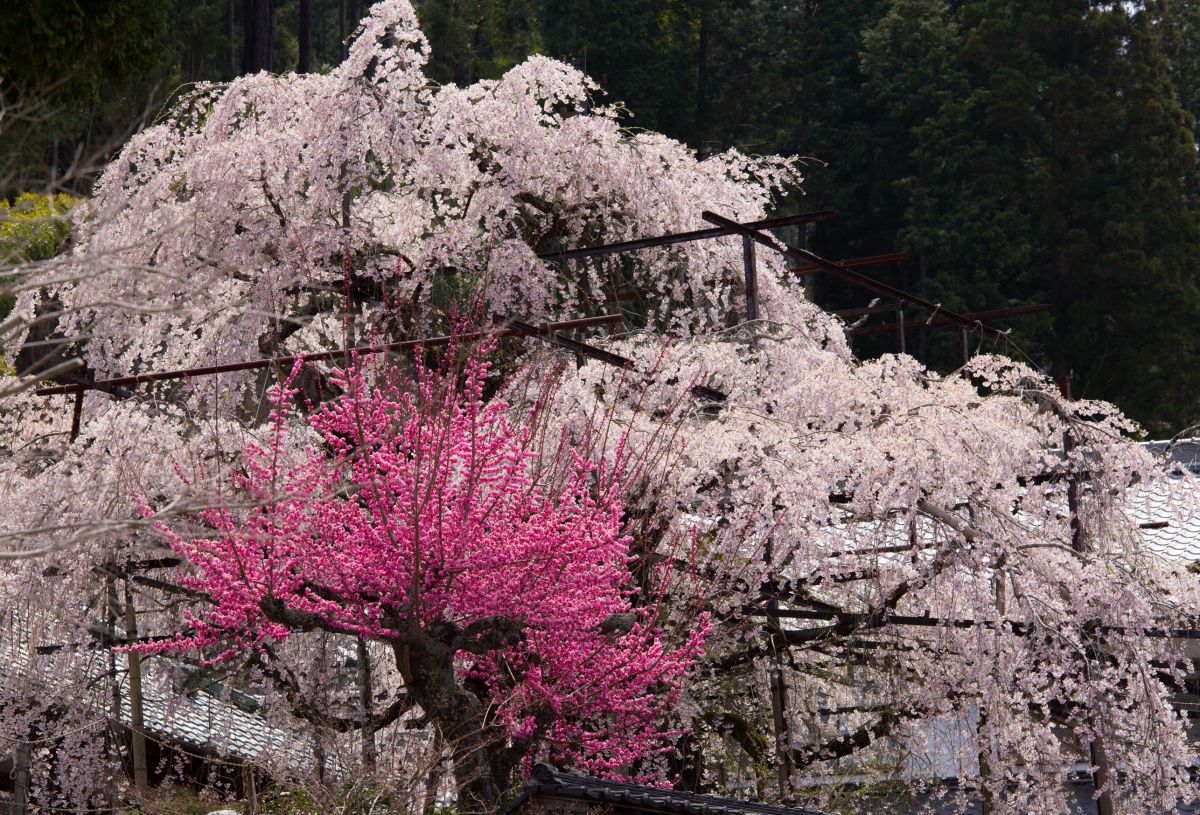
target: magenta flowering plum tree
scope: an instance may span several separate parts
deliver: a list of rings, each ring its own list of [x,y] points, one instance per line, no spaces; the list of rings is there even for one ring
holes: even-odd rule
[[[247,447],[235,487],[254,506],[247,513],[220,507],[199,516],[211,533],[189,538],[163,526],[172,547],[186,561],[179,583],[208,597],[208,607],[189,612],[189,634],[142,649],[149,652],[221,649],[229,658],[298,632],[317,629],[386,643],[403,684],[399,697],[434,726],[450,746],[463,811],[493,809],[520,761],[544,757],[606,775],[670,747],[664,714],[700,653],[708,626],[704,617],[672,647],[660,627],[653,597],[638,597],[630,571],[630,538],[623,532],[621,463],[572,446],[540,451],[533,443],[541,409],[515,415],[501,399],[483,401],[487,347],[472,350],[463,371],[418,367],[414,386],[403,388],[394,374],[373,386],[360,366],[339,379],[345,393],[322,407],[308,419],[322,442],[295,464],[284,448],[292,387],[278,387],[273,394],[275,432],[266,446]]]

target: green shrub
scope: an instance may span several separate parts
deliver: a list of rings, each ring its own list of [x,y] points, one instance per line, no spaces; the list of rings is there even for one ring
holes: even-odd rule
[[[45,260],[55,256],[64,246],[70,229],[69,212],[80,200],[65,194],[46,195],[35,193],[23,193],[12,201],[0,201],[0,320],[11,311],[15,298],[4,286],[12,279],[3,274],[4,267],[24,262]]]
[[[69,232],[69,212],[80,200],[65,194],[46,195],[26,192],[20,195],[13,201],[0,201],[0,264],[8,264],[26,261],[44,260],[54,256],[61,248]]]

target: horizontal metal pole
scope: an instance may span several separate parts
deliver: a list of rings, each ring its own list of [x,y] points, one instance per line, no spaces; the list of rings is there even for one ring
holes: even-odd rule
[[[734,235],[735,231],[724,227],[717,227],[619,242],[592,247],[583,247],[559,251],[540,253],[538,257],[545,260],[568,260],[637,250],[642,249]],[[747,225],[757,229],[769,229],[805,223],[827,221],[836,218],[835,210],[826,209],[818,211],[788,216],[782,216],[751,222]]]
[[[474,341],[490,336],[516,336],[524,333],[509,325],[502,324],[494,330],[470,332],[454,336],[441,336],[307,354],[267,358],[209,366],[132,375],[101,380],[60,385],[37,389],[34,393],[41,396],[71,393],[152,382],[251,370],[276,365],[290,365],[300,358],[307,362],[335,359],[349,355],[367,355],[397,351],[420,347],[433,347],[447,344],[453,340]],[[622,315],[601,315],[601,316],[549,323],[539,329],[553,331],[577,329],[622,322]]]
[[[514,331],[524,336],[537,338],[557,347],[620,368],[631,368],[633,363],[632,359],[601,349],[550,330],[514,320],[511,324]],[[691,389],[693,396],[715,402],[724,402],[728,396],[720,391],[706,386],[698,385]]]
[[[895,304],[890,303],[885,305],[880,305],[861,307],[857,307],[835,310],[832,313],[840,317],[846,318],[867,315],[886,313],[890,314],[895,312]]]
[[[978,627],[994,629],[999,625],[1007,626],[1014,635],[1025,636],[1031,632],[1029,626],[1019,621],[1009,620],[997,621],[965,619],[951,619],[926,616],[901,615],[892,613],[872,614],[811,609],[774,609],[752,611],[750,616],[786,619],[803,619],[827,621],[834,621],[854,626],[865,625],[870,628],[878,628],[888,624],[909,627],[945,627],[967,629]],[[1139,630],[1134,628],[1131,633],[1142,634],[1150,638],[1200,639],[1200,629],[1166,629],[1153,627]],[[1102,625],[1093,627],[1096,633],[1124,634],[1131,630],[1123,626]],[[805,636],[806,629],[783,632],[786,639],[802,642],[808,640]]]
[[[837,261],[838,265],[844,268],[853,268],[905,261],[908,257],[908,252],[896,252],[872,256],[868,256]],[[789,267],[789,271],[799,276],[807,275],[827,271],[824,267],[813,265]]]
[[[1050,306],[1046,304],[1035,304],[1033,305],[997,310],[963,314],[962,317],[978,321],[1010,318],[1049,311]],[[878,325],[853,328],[846,330],[847,336],[860,336],[893,332],[898,328],[896,322]],[[937,316],[927,321],[906,322],[905,329],[912,329],[924,326],[935,327],[953,325],[956,321]],[[893,306],[888,310],[894,310]]]

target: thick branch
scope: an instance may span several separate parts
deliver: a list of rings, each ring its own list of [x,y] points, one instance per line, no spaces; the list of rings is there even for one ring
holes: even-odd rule
[[[273,664],[271,660],[278,662],[277,656],[269,646],[264,648],[268,658],[259,660],[258,665],[264,676],[270,679],[282,692],[297,716],[315,725],[341,733],[362,729],[376,731],[394,722],[405,712],[413,708],[413,703],[407,694],[401,694],[387,707],[369,716],[342,717],[330,714],[315,706],[306,699],[292,671],[284,665]]]
[[[472,654],[481,655],[493,650],[516,645],[524,639],[524,626],[506,616],[496,615],[475,620],[456,633],[450,644],[454,651],[465,651]]]
[[[890,735],[896,725],[901,721],[902,717],[896,711],[887,711],[877,719],[853,732],[815,744],[792,750],[792,759],[795,767],[799,768],[808,766],[812,764],[844,757],[868,746],[876,739]]]

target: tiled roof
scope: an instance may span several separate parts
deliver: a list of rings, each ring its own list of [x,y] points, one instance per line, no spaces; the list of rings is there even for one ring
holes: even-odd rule
[[[1168,441],[1151,441],[1144,444],[1146,448],[1157,454],[1162,455],[1169,452],[1171,459],[1184,467],[1194,474],[1200,475],[1200,437]]]
[[[1151,489],[1131,490],[1129,508],[1131,516],[1142,528],[1142,537],[1150,551],[1173,560],[1189,563],[1200,561],[1200,511],[1184,511],[1185,506],[1196,501],[1192,492],[1197,488],[1191,480],[1178,473],[1159,482]],[[1200,476],[1200,439],[1188,439],[1170,443],[1161,441],[1145,443],[1147,448],[1160,455],[1169,454],[1171,459],[1192,474]]]
[[[313,766],[313,750],[308,740],[274,726],[252,708],[247,694],[229,690],[221,694],[208,687],[189,692],[177,692],[162,666],[146,659],[143,663],[143,724],[147,736],[161,743],[221,757],[233,762],[249,762],[272,768],[302,770]],[[0,632],[0,682],[10,674],[29,676],[33,671],[54,669],[35,667],[34,655],[25,621],[15,614]],[[124,678],[118,685],[121,725],[131,725],[127,671],[121,670]],[[79,702],[107,714],[110,698],[99,691],[102,683],[92,683],[92,692]],[[81,670],[93,679],[98,679],[110,669],[106,660],[87,660]],[[242,698],[227,698],[235,694]]]
[[[591,804],[607,804],[643,812],[683,815],[828,815],[814,810],[762,803],[755,803],[720,797],[600,779],[589,776],[566,773],[540,763],[535,768],[520,797],[502,811],[502,815],[514,815],[524,803],[538,797],[564,798]]]
[[[147,672],[143,686],[143,723],[147,735],[158,740],[225,756],[231,759],[297,770],[312,766],[313,752],[308,740],[274,727],[260,715],[219,695],[201,690],[189,693],[174,693],[169,682],[155,681],[152,670]],[[130,725],[127,685],[123,682],[120,686],[120,718],[123,725]]]

